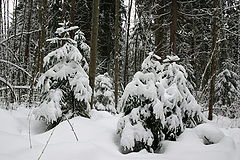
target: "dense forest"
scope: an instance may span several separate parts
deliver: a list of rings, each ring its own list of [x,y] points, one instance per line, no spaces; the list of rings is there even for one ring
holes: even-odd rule
[[[0,101],[1,107],[11,111],[22,105],[32,110],[33,117],[46,122],[46,130],[50,130],[62,122],[78,116],[90,118],[92,110],[106,111],[113,115],[122,115],[116,128],[120,140],[119,145],[122,153],[137,152],[144,149],[149,152],[159,152],[163,146],[159,142],[166,140],[175,141],[188,128],[192,128],[220,116],[236,119],[240,119],[240,0],[234,0],[0,0]],[[209,144],[216,143],[206,138]]]

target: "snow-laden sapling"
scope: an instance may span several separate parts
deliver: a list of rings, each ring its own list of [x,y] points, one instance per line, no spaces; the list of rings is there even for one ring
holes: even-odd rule
[[[83,56],[83,57],[87,59],[87,62],[90,58],[90,49],[89,45],[85,42],[86,40],[86,39],[84,35],[86,35],[80,30],[78,30],[75,34],[74,39],[77,43],[77,47]]]
[[[166,122],[164,131],[165,135],[165,139],[175,140],[177,135],[181,133],[185,127],[194,127],[202,122],[204,118],[201,112],[201,108],[187,86],[187,74],[183,66],[175,62],[181,60],[176,56],[167,56],[167,59],[163,60],[161,67],[161,72],[159,72],[158,79],[159,92],[161,96],[159,97],[164,104],[164,113],[166,118]]]
[[[158,98],[156,84],[155,86],[156,81],[155,77],[153,73],[147,73],[137,72],[134,76],[133,80],[127,85],[123,94],[122,99],[124,115],[118,122],[118,134],[121,136],[120,141],[121,149],[123,153],[127,153],[133,151],[139,151],[144,148],[151,152],[159,147],[159,142],[165,138],[162,132],[165,120],[163,109],[163,104]]]
[[[114,97],[113,86],[113,82],[111,78],[109,77],[108,73],[106,73],[102,75],[98,75],[95,80],[95,87],[94,102],[96,110],[107,111],[114,114],[116,113],[116,111],[114,103]]]
[[[240,116],[240,112],[239,107],[240,103],[239,98],[240,100],[240,77],[234,70],[237,66],[230,61],[228,61],[223,64],[223,71],[222,71],[217,75],[216,88],[216,102],[214,105],[214,112],[221,115],[226,116],[230,118],[239,118]]]
[[[89,85],[89,79],[86,71],[88,68],[87,62],[80,52],[76,46],[77,42],[67,37],[69,31],[77,27],[71,27],[66,29],[62,27],[57,30],[60,37],[53,38],[47,41],[49,41],[53,43],[64,44],[63,46],[49,53],[44,59],[44,67],[48,70],[42,74],[38,81],[37,87],[41,88],[42,96],[40,106],[36,109],[34,113],[37,117],[45,119],[48,123],[57,122],[62,119],[66,116],[69,118],[79,115],[89,117],[90,102],[92,91]]]
[[[144,61],[142,65],[142,72],[136,73],[132,81],[126,87],[122,99],[123,100],[122,104],[124,115],[119,121],[118,126],[118,133],[120,136],[120,144],[123,152],[138,151],[142,149],[146,149],[149,151],[155,151],[161,147],[160,142],[162,140],[176,140],[177,136],[183,132],[185,127],[193,127],[202,122],[204,118],[201,112],[201,108],[197,103],[195,99],[187,87],[187,75],[184,67],[176,63],[180,59],[176,56],[167,56],[167,59],[163,60],[159,57],[151,53]]]

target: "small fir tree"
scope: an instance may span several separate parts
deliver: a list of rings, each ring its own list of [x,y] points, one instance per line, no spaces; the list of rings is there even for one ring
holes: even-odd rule
[[[102,75],[98,75],[95,80],[95,93],[94,97],[95,101],[94,102],[96,110],[107,111],[114,114],[116,113],[116,110],[114,100],[113,82],[111,78],[109,77],[108,73],[106,73]]]
[[[236,70],[236,65],[233,64],[231,60],[229,60],[224,63],[223,64],[223,71],[218,74],[217,76],[216,89],[216,102],[214,105],[214,112],[223,116],[226,116],[230,118],[236,118],[240,117],[240,111],[239,107],[240,101],[239,102],[240,96],[240,79],[239,75],[233,70]]]
[[[142,65],[142,72],[137,72],[131,82],[126,87],[122,99],[122,104],[124,115],[119,121],[118,126],[118,133],[120,136],[120,144],[123,152],[125,153],[133,151],[138,151],[145,148],[149,151],[157,151],[161,146],[160,144],[161,140],[175,140],[178,135],[183,132],[185,127],[193,127],[202,122],[204,118],[201,112],[201,108],[197,103],[195,99],[187,87],[187,75],[184,67],[176,63],[180,59],[176,56],[167,56],[167,59],[163,60],[159,57],[151,53],[144,61]]]
[[[163,109],[163,105],[158,98],[157,93],[157,89],[155,83],[156,79],[153,73],[147,73],[137,72],[134,76],[133,80],[127,85],[124,91],[122,98],[123,107],[124,115],[119,121],[118,126],[118,133],[121,137],[120,142],[121,148],[123,153],[127,153],[133,151],[138,151],[144,148],[151,152],[159,147],[159,142],[165,138],[162,132],[165,119],[164,118]]]
[[[88,69],[88,65],[85,59],[80,52],[77,47],[77,42],[69,38],[68,32],[76,29],[79,27],[69,27],[71,28],[59,27],[56,33],[60,36],[47,40],[53,43],[64,44],[63,46],[49,53],[44,59],[44,67],[48,68],[46,72],[41,75],[38,82],[37,87],[41,88],[42,95],[41,102],[38,108],[34,112],[37,117],[43,118],[49,123],[57,122],[66,116],[69,118],[79,115],[86,117],[89,117],[90,102],[91,96],[92,91],[89,85],[89,80],[88,76],[86,72]]]

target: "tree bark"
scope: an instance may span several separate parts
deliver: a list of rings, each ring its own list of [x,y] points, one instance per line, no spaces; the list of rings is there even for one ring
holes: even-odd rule
[[[2,36],[3,34],[3,27],[2,14],[2,0],[0,0],[0,40],[4,39],[3,38]]]
[[[127,19],[128,18],[127,22],[127,26],[126,41],[126,47],[125,56],[124,71],[124,86],[125,88],[128,82],[128,66],[129,68],[128,63],[128,58],[129,54],[128,56],[129,52],[128,54],[129,50],[129,41],[130,29],[130,25],[131,21],[130,23],[131,17],[132,2],[134,1],[130,0],[129,1],[128,15]]]
[[[38,68],[40,73],[43,73],[43,59],[45,55],[45,45],[46,35],[47,19],[47,15],[46,17],[47,11],[47,0],[39,0],[39,7],[40,5],[39,12],[39,17],[40,31],[41,29],[40,34],[39,41],[38,43],[39,47],[39,51]]]
[[[176,40],[177,24],[178,8],[177,0],[172,0],[171,13],[172,18],[171,16],[170,34],[170,55],[174,55],[178,54],[176,53],[177,51],[176,44]]]
[[[76,0],[71,0],[71,4],[70,15],[70,25],[73,26],[74,26],[75,22],[76,7]],[[70,34],[70,36],[73,40],[74,36],[74,31],[71,31]]]
[[[219,19],[220,21],[219,12],[219,0],[214,0],[213,3],[214,11],[213,16],[212,33],[212,58],[210,72],[210,85],[209,102],[209,108],[208,119],[211,120],[212,120],[213,116],[213,106],[215,102],[215,86],[217,67],[217,59],[219,56],[219,29],[220,31],[219,24]]]
[[[118,104],[118,99],[119,83],[119,36],[120,38],[119,34],[120,28],[119,30],[120,25],[119,21],[120,15],[119,17],[120,0],[115,0],[115,26],[114,24],[115,31],[115,35],[114,48],[115,46],[114,51],[114,67],[115,65],[114,71],[115,77],[114,75],[115,86],[115,90],[114,88],[115,92],[114,91],[115,98],[115,108],[117,108]]]
[[[164,17],[160,15],[164,14],[164,0],[160,0],[158,3],[158,7],[156,13],[155,25],[156,27],[154,31],[155,37],[155,45],[156,49],[155,50],[155,54],[163,58],[163,59],[165,58],[165,54],[163,52],[163,45],[164,33],[163,33],[164,31],[162,27],[163,22],[164,18]]]
[[[90,85],[92,89],[91,106],[91,108],[93,108],[93,104],[94,92],[95,85],[96,67],[97,49],[98,34],[99,18],[99,4],[100,0],[95,0],[93,1],[92,18],[92,24],[91,41],[91,49],[90,60],[89,77]]]
[[[25,53],[24,60],[26,67],[27,65],[29,56],[30,40],[30,34],[27,34],[26,36],[26,40]],[[28,12],[27,27],[27,32],[29,32],[31,28],[31,22],[32,12],[33,0],[29,0],[28,5],[29,6],[28,10],[29,8]]]

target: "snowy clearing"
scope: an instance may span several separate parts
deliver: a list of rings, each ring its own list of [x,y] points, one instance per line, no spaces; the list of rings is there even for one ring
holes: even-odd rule
[[[176,142],[168,141],[164,141],[161,153],[149,153],[144,150],[138,152],[127,154],[120,153],[118,146],[118,138],[116,134],[117,123],[121,115],[112,115],[107,112],[101,111],[96,111],[92,110],[91,113],[92,118],[90,119],[80,117],[76,117],[70,120],[70,121],[73,126],[79,140],[77,141],[71,128],[67,121],[60,123],[55,129],[48,145],[41,158],[43,160],[51,160],[55,159],[60,160],[75,160],[79,159],[88,160],[157,160],[225,160],[240,160],[240,128],[218,128],[216,123],[212,122],[208,124],[202,124],[193,129],[186,129],[180,136]],[[28,116],[31,110],[21,107],[16,110],[11,111],[0,109],[0,160],[33,160],[38,159],[52,131],[44,132],[45,126],[43,122],[35,120],[32,116],[31,121],[31,136],[33,148],[30,150],[29,143],[29,125]],[[204,145],[204,138],[206,138],[213,143],[208,145]]]

